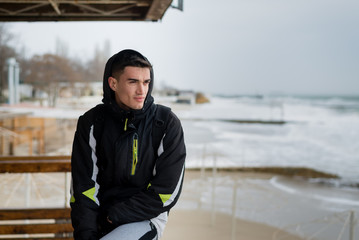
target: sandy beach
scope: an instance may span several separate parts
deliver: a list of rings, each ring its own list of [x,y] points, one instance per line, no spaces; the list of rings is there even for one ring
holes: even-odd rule
[[[190,169],[186,171],[185,181],[181,198],[175,208],[171,211],[169,221],[163,237],[164,240],[185,239],[279,239],[287,240],[296,239],[308,239],[312,236],[316,236],[316,239],[348,239],[349,229],[348,218],[350,211],[357,215],[359,192],[312,183],[307,179],[284,176],[268,173],[219,171],[215,173],[211,171],[201,172]],[[358,229],[358,223],[354,224],[354,228]]]
[[[208,180],[205,176],[212,176],[213,172],[203,172],[192,170],[187,170],[183,190],[182,196],[177,205],[170,213],[169,221],[164,233],[162,240],[190,239],[207,240],[229,239],[246,240],[261,240],[276,239],[297,240],[304,239],[274,227],[269,226],[266,224],[240,219],[235,217],[230,213],[222,213],[220,211],[211,211],[214,209],[206,209],[205,204],[200,204],[201,200],[192,195],[194,193],[191,184],[195,181],[198,185],[197,191],[202,192],[198,183],[199,179]],[[219,178],[224,177],[259,179],[268,179],[273,175],[260,173],[248,173],[241,175],[234,173],[217,173]],[[199,200],[198,205],[188,203]]]
[[[176,210],[176,209],[171,212],[169,221],[164,233],[162,240],[181,240],[186,239],[209,240],[253,240],[283,239],[292,240],[300,240],[301,238],[285,232],[276,228],[263,224],[237,219],[235,221],[235,230],[233,230],[233,223],[232,218],[228,215],[220,213],[216,213],[216,219],[214,223],[212,221],[212,216],[210,212],[197,210],[192,211],[188,210]],[[283,238],[275,238],[280,235]]]

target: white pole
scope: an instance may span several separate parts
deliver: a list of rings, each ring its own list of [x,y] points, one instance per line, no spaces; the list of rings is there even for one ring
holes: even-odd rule
[[[25,198],[25,205],[26,207],[30,207],[31,200],[30,202],[31,194],[31,177],[30,173],[25,173],[26,179],[25,177],[26,181],[26,185]]]
[[[68,196],[69,192],[68,183],[68,177],[69,173],[67,171],[65,174],[65,184],[64,182],[65,186],[64,190],[65,192],[64,191],[65,198],[65,209],[68,205]]]
[[[202,161],[201,166],[201,170],[200,174],[201,180],[203,180],[205,176],[205,165],[206,149],[206,145],[204,145],[203,150]]]
[[[26,187],[25,196],[26,194],[25,199],[25,205],[28,209],[30,207],[31,201],[30,202],[31,198],[31,174],[29,173],[25,173],[26,177],[25,180],[26,178]],[[28,219],[24,221],[28,224],[29,222],[30,224],[30,220]],[[25,237],[28,238],[29,236],[29,234],[25,234]]]
[[[9,99],[8,103],[11,105],[15,103],[15,99],[14,84],[14,68],[16,64],[16,62],[15,58],[10,58],[7,60],[8,68],[8,99]]]
[[[216,165],[216,161],[217,161],[216,157],[216,153],[215,152],[213,160],[212,177],[213,178],[212,181],[212,224],[214,227],[216,219],[216,215],[215,208],[216,208],[215,203],[215,195],[216,173],[217,172]]]
[[[204,184],[203,182],[205,181],[205,163],[206,149],[206,145],[204,145],[203,148],[202,156],[200,166],[200,174],[201,186],[205,185]],[[198,209],[199,209],[203,208],[202,207],[201,197],[199,198]]]
[[[349,240],[354,240],[354,211],[350,211],[350,215],[349,226]]]
[[[237,179],[235,179],[234,182],[233,186],[233,190],[232,207],[232,240],[235,240],[236,236],[236,213],[237,197]]]
[[[15,104],[21,103],[20,102],[20,83],[19,76],[20,70],[19,63],[16,62],[14,66],[14,100]]]

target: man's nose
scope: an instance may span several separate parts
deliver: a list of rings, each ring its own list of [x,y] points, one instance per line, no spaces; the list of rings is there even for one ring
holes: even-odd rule
[[[141,83],[139,83],[137,87],[137,94],[142,95],[145,91],[145,86]]]

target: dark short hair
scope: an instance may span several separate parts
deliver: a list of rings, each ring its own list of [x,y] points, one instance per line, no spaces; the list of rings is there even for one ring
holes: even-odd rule
[[[122,54],[117,56],[114,60],[112,64],[112,67],[111,74],[114,78],[118,77],[123,73],[124,69],[128,66],[144,68],[149,68],[152,73],[152,66],[150,62],[143,55],[136,51],[132,50],[125,50],[121,52],[124,54]]]

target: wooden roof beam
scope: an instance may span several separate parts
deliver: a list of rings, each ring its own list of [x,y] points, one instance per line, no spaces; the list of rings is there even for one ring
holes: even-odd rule
[[[12,11],[7,10],[9,9],[0,8],[0,12],[3,12],[9,14],[9,15],[12,14]]]
[[[64,4],[74,3],[75,2],[81,4],[136,4],[140,2],[136,0],[126,0],[128,1],[122,0],[91,0],[93,1],[85,0],[57,0],[59,3]],[[22,3],[31,4],[36,3],[40,3],[49,2],[49,0],[1,0],[1,3],[15,3],[17,4]],[[144,4],[149,5],[148,2],[148,1],[143,0],[145,1],[140,1]]]
[[[79,4],[74,2],[70,4],[74,5],[77,6],[77,7],[92,11],[92,12],[99,13],[103,15],[108,15],[105,11],[101,10],[95,8],[84,4]]]
[[[88,0],[8,0],[0,1],[0,21],[104,21],[157,21],[161,19],[173,0]]]
[[[133,4],[126,6],[121,7],[110,11],[106,11],[100,10],[96,8],[89,6],[85,4],[81,4],[73,3],[71,4],[74,5],[80,8],[81,8],[92,11],[93,12],[99,13],[103,15],[112,15],[119,12],[122,12],[130,8],[136,7],[136,4]]]
[[[172,0],[153,0],[153,1],[149,10],[146,15],[145,20],[153,21],[162,19],[162,18],[164,14],[171,4],[172,2]]]
[[[129,6],[120,7],[122,8],[115,9],[111,11],[108,12],[112,15],[113,14],[114,14],[125,11],[126,10],[134,7],[137,5],[127,5]]]
[[[48,0],[58,15],[61,15],[61,12],[59,8],[57,3],[53,0]]]
[[[10,11],[9,15],[10,13],[10,15],[14,15],[25,12],[31,10],[42,7],[43,6],[45,6],[49,4],[47,3],[42,3],[40,4],[34,5],[24,8],[20,9],[17,11]]]

